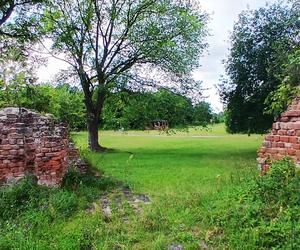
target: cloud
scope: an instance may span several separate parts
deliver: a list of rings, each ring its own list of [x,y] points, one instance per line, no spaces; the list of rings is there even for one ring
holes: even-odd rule
[[[264,6],[268,3],[273,3],[277,1],[275,0],[268,1],[264,0],[200,0],[201,5],[204,10],[211,14],[211,22],[209,23],[209,27],[211,35],[208,39],[209,49],[200,60],[202,67],[193,74],[196,80],[203,80],[203,87],[210,90],[204,91],[204,95],[208,96],[207,100],[212,106],[215,111],[221,111],[223,108],[218,95],[217,90],[214,86],[219,83],[220,76],[225,74],[224,66],[221,62],[228,56],[230,45],[230,34],[233,29],[234,24],[238,19],[238,15],[244,10],[249,9],[255,9]]]

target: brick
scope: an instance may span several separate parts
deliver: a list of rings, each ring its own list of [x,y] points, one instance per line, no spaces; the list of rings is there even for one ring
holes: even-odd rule
[[[289,120],[289,118],[287,117],[281,117],[280,120],[282,122],[288,122]]]
[[[18,150],[11,150],[9,151],[10,155],[18,155]]]
[[[15,142],[19,145],[23,145],[24,144],[24,140],[22,139],[17,139],[17,142]]]
[[[292,148],[288,148],[287,150],[287,154],[291,156],[297,155],[296,154],[296,150]]]
[[[51,148],[42,148],[41,151],[43,153],[50,153],[52,151]]]
[[[273,142],[274,141],[274,137],[271,135],[267,135],[265,138],[266,142],[267,141]]]
[[[25,150],[23,149],[19,149],[18,152],[19,155],[23,155],[25,152]]]
[[[288,136],[295,136],[295,131],[293,128],[292,130],[288,130],[287,133]]]
[[[289,142],[292,143],[298,143],[298,137],[296,136],[290,136],[289,138]]]
[[[293,144],[293,148],[297,150],[300,150],[300,144]]]
[[[282,129],[278,131],[278,135],[284,136],[282,135],[287,135],[287,130],[282,130]]]
[[[283,142],[287,142],[288,144],[289,140],[289,136],[280,136],[280,141]]]
[[[9,144],[14,145],[18,142],[17,141],[16,139],[9,139]]]
[[[266,153],[270,154],[274,154],[278,153],[278,149],[274,148],[267,148],[266,151]]]
[[[279,148],[278,150],[278,154],[281,155],[286,155],[287,151],[287,149],[283,148]]]
[[[300,111],[298,110],[290,110],[292,111],[287,111],[282,114],[282,117],[300,117]]]
[[[282,123],[279,122],[277,122],[273,124],[272,127],[273,129],[278,130],[281,128],[280,124]]]
[[[7,150],[11,150],[12,148],[12,146],[10,145],[4,145],[0,148],[5,151]]]
[[[292,129],[297,130],[299,130],[300,128],[300,122],[294,122],[292,126]]]
[[[287,122],[289,123],[281,123],[281,129],[284,130],[289,130],[293,128],[293,123]]]
[[[14,139],[22,139],[23,137],[23,135],[21,134],[15,133],[11,133],[10,135],[9,133],[9,138]]]

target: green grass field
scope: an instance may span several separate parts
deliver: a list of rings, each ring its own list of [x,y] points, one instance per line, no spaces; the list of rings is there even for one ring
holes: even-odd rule
[[[146,194],[150,196],[152,204],[146,207],[142,216],[135,217],[129,226],[125,226],[123,233],[129,237],[120,245],[125,244],[119,249],[166,249],[172,243],[183,246],[187,249],[199,249],[199,242],[206,237],[208,232],[213,229],[208,218],[213,211],[214,199],[218,199],[234,185],[239,185],[237,177],[251,174],[257,174],[256,161],[256,152],[262,141],[262,136],[256,135],[249,137],[245,135],[229,135],[225,133],[223,125],[218,125],[209,130],[197,130],[193,129],[188,132],[179,132],[169,135],[155,131],[148,132],[132,131],[124,133],[108,131],[100,132],[101,144],[114,150],[114,152],[101,154],[87,152],[86,155],[92,166],[122,181],[132,188],[134,192]],[[75,133],[73,137],[79,147],[83,149],[87,148],[86,139],[86,133]],[[116,240],[113,235],[108,244],[112,250],[115,245]],[[225,247],[221,243],[220,248]]]
[[[114,149],[115,152],[102,154],[92,153],[88,153],[87,157],[94,167],[127,183],[138,192],[142,192],[150,194],[153,198],[163,195],[188,195],[192,193],[203,193],[215,190],[216,186],[216,179],[227,180],[230,175],[249,168],[256,170],[256,151],[261,143],[262,137],[258,135],[253,135],[249,137],[245,135],[230,135],[226,134],[222,125],[217,125],[208,131],[204,130],[192,130],[188,132],[178,132],[175,134],[169,135],[155,131],[148,132],[132,131],[124,133],[108,131],[100,132],[101,143],[105,146]],[[87,146],[86,141],[86,133],[78,133],[73,135],[73,137],[80,148],[85,149]]]
[[[214,225],[213,214],[223,212],[220,203],[227,202],[225,198],[232,188],[241,184],[243,178],[252,174],[257,175],[256,162],[256,151],[262,142],[262,136],[230,135],[225,133],[223,125],[213,126],[210,131],[192,129],[188,132],[179,132],[169,135],[155,131],[146,132],[136,131],[125,132],[100,131],[101,145],[114,149],[111,153],[92,153],[87,150],[87,132],[81,132],[72,134],[73,139],[81,149],[83,154],[94,168],[104,173],[100,184],[79,181],[77,190],[65,188],[61,190],[42,191],[42,196],[46,205],[42,205],[39,196],[36,206],[25,204],[26,209],[18,212],[16,216],[11,215],[11,219],[0,220],[0,249],[149,249],[180,249],[175,247],[181,246],[185,249],[198,249],[205,248],[222,249],[230,247],[220,232]],[[120,190],[111,185],[111,177],[130,187],[134,193],[149,195],[152,204],[141,204],[141,210],[137,213],[126,201],[119,207],[112,203],[112,215],[108,218],[104,216],[102,210],[97,206],[91,214],[85,211],[93,202],[98,203],[104,195],[111,197],[121,197]],[[9,196],[18,197],[19,193],[14,192]],[[28,195],[21,192],[21,197]]]

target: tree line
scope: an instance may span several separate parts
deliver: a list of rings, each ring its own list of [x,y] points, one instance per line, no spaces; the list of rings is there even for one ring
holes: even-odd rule
[[[154,120],[167,120],[169,124],[170,128],[181,128],[189,126],[206,126],[210,124],[224,122],[222,113],[217,114],[213,112],[209,103],[203,102],[193,105],[191,100],[186,97],[172,92],[166,89],[162,89],[157,92],[118,92],[108,98],[105,102],[104,109],[100,119],[100,127],[103,129],[118,130],[131,130],[129,129],[143,130],[149,127]],[[78,131],[87,129],[87,114],[84,103],[84,93],[78,87],[71,87],[67,84],[62,84],[55,87],[51,84],[27,85],[20,88],[19,84],[13,85],[7,86],[0,86],[0,108],[12,106],[19,106],[35,110],[44,113],[50,113],[59,121],[63,122],[68,125],[71,130]]]

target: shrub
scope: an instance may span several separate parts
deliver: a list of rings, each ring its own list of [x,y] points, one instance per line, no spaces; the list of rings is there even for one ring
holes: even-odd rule
[[[216,212],[213,216],[213,224],[223,228],[225,233],[224,240],[234,249],[238,249],[243,241],[243,248],[248,249],[296,249],[300,242],[300,178],[297,173],[295,165],[288,159],[273,163],[269,172],[265,175],[244,184],[242,188],[231,193],[226,202],[222,201],[223,207]]]

